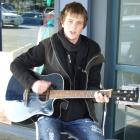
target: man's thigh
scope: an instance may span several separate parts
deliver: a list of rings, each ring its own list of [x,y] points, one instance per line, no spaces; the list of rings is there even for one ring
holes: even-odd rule
[[[61,124],[59,120],[54,118],[45,116],[46,117],[42,116],[44,117],[40,118],[39,119],[36,123],[36,136],[38,140],[60,140]]]
[[[104,140],[103,133],[102,135],[102,131],[97,125],[97,123],[89,119],[80,119],[78,120],[65,123],[64,127],[65,131],[69,132],[70,133],[74,136],[78,138],[76,139],[83,140]]]

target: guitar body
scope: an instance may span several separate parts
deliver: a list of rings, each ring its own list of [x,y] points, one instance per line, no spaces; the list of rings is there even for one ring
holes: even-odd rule
[[[5,110],[5,114],[8,119],[13,122],[33,122],[32,119],[33,118],[37,115],[43,114],[49,116],[53,114],[54,110],[53,106],[56,99],[50,99],[46,101],[42,101],[39,96],[32,92],[29,93],[28,101],[27,106],[25,103],[23,99],[23,95],[25,90],[21,84],[16,80],[14,76],[12,76],[8,84],[7,90],[6,93]],[[58,90],[63,90],[64,88],[64,81],[63,77],[59,74],[55,73],[47,75],[39,75],[39,78],[43,80],[50,81],[53,83],[53,89]]]

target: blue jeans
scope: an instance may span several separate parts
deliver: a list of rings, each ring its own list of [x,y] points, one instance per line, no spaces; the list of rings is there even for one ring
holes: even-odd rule
[[[97,123],[89,119],[80,119],[72,121],[63,121],[58,118],[43,116],[45,117],[40,118],[36,123],[36,128],[37,140],[62,140],[61,137],[60,133],[62,132],[66,132],[68,133],[77,140],[104,140],[101,129],[98,128]]]

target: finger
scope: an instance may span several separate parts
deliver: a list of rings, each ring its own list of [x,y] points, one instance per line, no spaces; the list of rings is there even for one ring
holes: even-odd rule
[[[95,94],[95,98],[96,102],[100,103],[103,102],[103,98],[101,93],[97,92]]]
[[[104,101],[104,95],[103,97],[102,93],[99,93],[98,95],[100,100],[103,101]]]
[[[96,102],[100,102],[98,91],[97,93],[96,91],[94,96],[96,101]]]
[[[109,99],[105,94],[104,98],[104,102],[108,103],[109,101]]]
[[[98,92],[95,92],[94,97],[97,98],[98,98]]]
[[[95,98],[96,102],[100,103],[104,103],[104,102],[108,103],[109,102],[109,98],[105,95],[102,95],[102,93],[98,92],[95,93]]]
[[[51,82],[47,81],[46,81],[45,85],[47,91],[51,85]]]
[[[47,91],[51,85],[51,82],[47,81],[42,81],[41,87],[40,91],[43,93]]]

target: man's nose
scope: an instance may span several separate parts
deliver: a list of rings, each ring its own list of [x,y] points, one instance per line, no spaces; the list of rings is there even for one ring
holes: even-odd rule
[[[77,23],[73,23],[72,26],[73,29],[76,29],[77,27]]]

